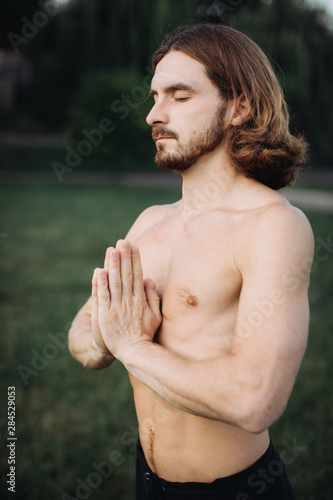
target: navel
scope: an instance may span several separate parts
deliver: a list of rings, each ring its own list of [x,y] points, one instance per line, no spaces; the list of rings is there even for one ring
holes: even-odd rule
[[[196,307],[198,304],[198,302],[195,296],[191,295],[187,295],[185,299],[186,304],[190,305],[188,306]]]

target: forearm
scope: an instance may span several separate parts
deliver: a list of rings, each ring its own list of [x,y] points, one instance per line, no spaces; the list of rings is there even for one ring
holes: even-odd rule
[[[110,366],[115,359],[111,353],[101,352],[93,338],[91,326],[91,317],[83,311],[80,311],[73,322],[69,333],[68,344],[70,352],[75,359],[87,368],[94,370],[98,370]]]
[[[132,375],[175,406],[185,411],[196,415],[229,423],[247,430],[251,428],[251,411],[259,390],[260,382],[258,377],[249,377],[245,370],[238,366],[238,361],[232,354],[226,354],[218,358],[207,360],[191,360],[183,358],[155,343],[147,342],[133,348],[128,348],[123,350],[118,358]]]

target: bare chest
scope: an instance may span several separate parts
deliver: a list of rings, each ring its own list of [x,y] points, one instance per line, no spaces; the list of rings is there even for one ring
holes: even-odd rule
[[[162,311],[164,319],[174,319],[180,316],[184,319],[195,316],[208,316],[212,319],[216,316],[228,311],[239,297],[241,285],[241,278],[235,262],[235,255],[239,234],[233,221],[226,220],[217,216],[203,217],[186,224],[171,220],[162,221],[151,228],[139,237],[136,243],[140,247],[144,277],[150,277],[156,282],[158,292],[162,300]]]

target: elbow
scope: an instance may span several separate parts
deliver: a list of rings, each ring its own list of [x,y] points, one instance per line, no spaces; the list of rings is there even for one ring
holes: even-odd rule
[[[75,353],[74,349],[73,344],[71,340],[71,337],[70,332],[69,330],[68,337],[68,344],[67,346],[69,351],[73,358],[74,356],[75,358],[74,351]]]
[[[82,346],[77,342],[77,337],[76,337],[74,328],[73,327],[69,330],[68,337],[68,348],[69,352],[74,359],[85,367],[90,368],[89,363],[90,359],[85,356],[85,352],[82,350]]]
[[[251,434],[260,434],[267,430],[270,426],[272,422],[268,419],[263,418],[263,415],[252,414],[243,422],[242,429]]]
[[[73,327],[69,330],[68,335],[68,349],[73,358],[76,359],[76,352],[75,345],[73,339]]]
[[[272,397],[256,396],[249,399],[243,413],[243,417],[241,425],[242,429],[251,434],[259,434],[267,430],[273,423],[277,421],[284,411],[286,405],[277,400],[272,401]]]

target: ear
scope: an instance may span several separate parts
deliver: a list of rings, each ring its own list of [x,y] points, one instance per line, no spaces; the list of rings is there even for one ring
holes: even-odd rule
[[[247,121],[248,121],[251,116],[252,112],[252,108],[251,105],[244,95],[245,94],[241,94],[235,101],[234,107],[234,111],[233,116],[230,123],[234,126],[238,126],[241,125]]]

